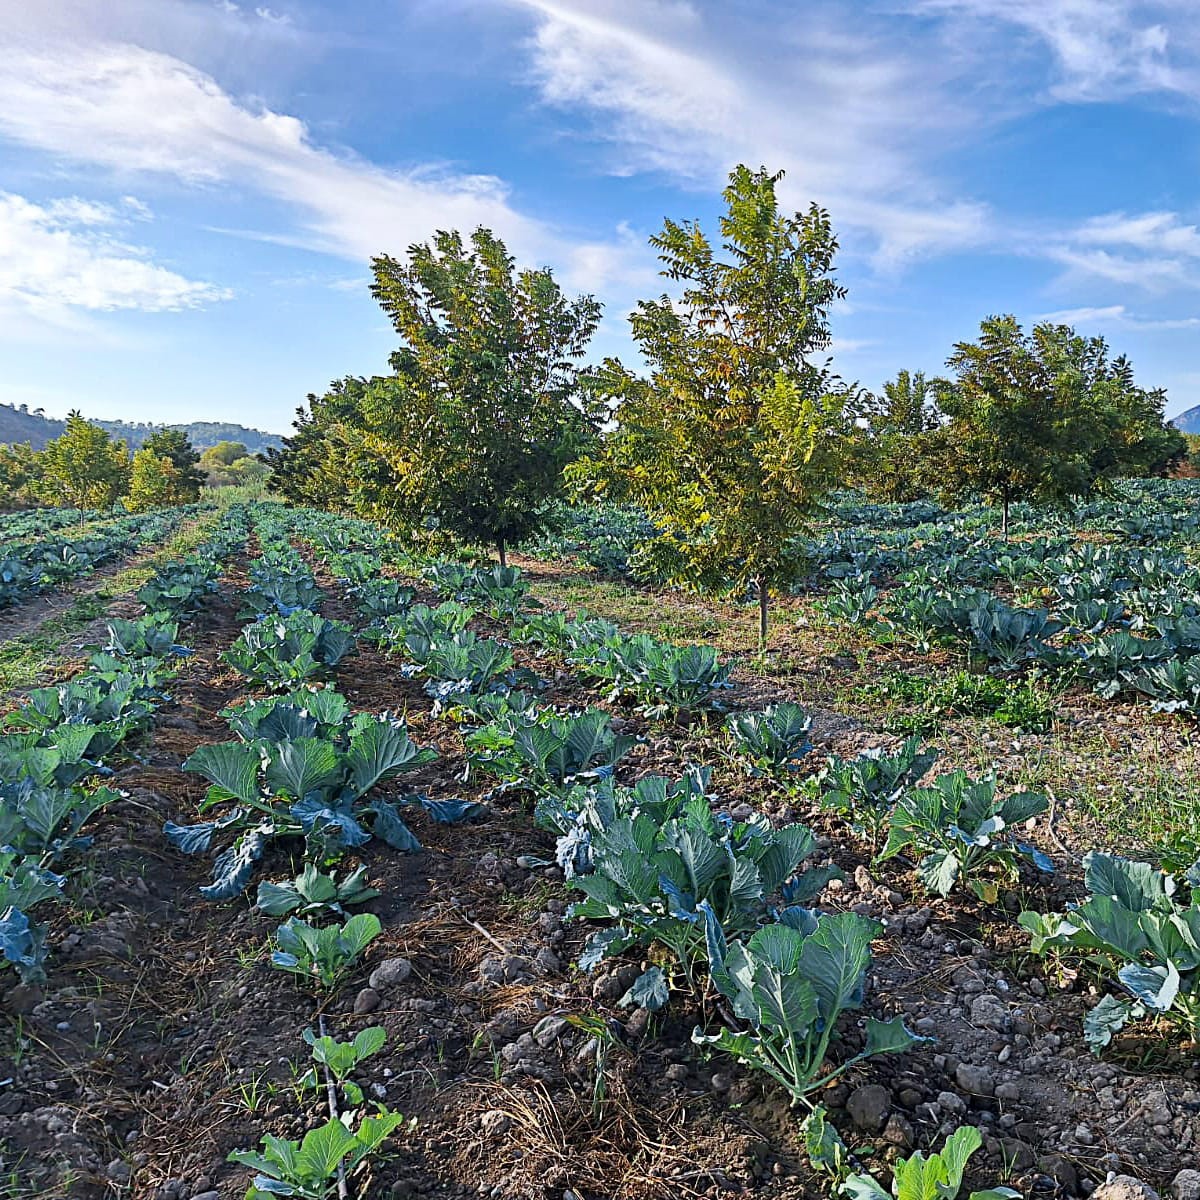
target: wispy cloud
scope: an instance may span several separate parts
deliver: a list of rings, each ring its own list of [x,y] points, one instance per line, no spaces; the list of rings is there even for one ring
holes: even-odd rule
[[[915,0],[910,10],[923,14],[939,16],[958,23],[962,33],[979,41],[981,33],[1007,28],[1023,34],[1034,47],[1049,53],[1054,68],[1044,93],[1048,98],[1075,102],[1105,101],[1146,93],[1177,93],[1200,96],[1200,84],[1195,55],[1195,7],[1191,0],[948,0]]]
[[[1100,281],[1152,292],[1195,289],[1200,283],[1200,230],[1175,212],[1153,211],[1139,214],[1115,213],[1099,215],[1037,243],[1035,251],[1067,268],[1068,281]]]
[[[303,121],[286,113],[237,101],[210,76],[175,57],[128,44],[68,45],[47,49],[18,48],[9,54],[0,81],[0,134],[65,160],[102,167],[118,178],[150,175],[170,178],[196,188],[239,188],[271,198],[292,215],[292,226],[244,235],[361,260],[381,252],[402,254],[411,242],[425,238],[436,228],[470,229],[482,223],[500,233],[520,259],[563,266],[570,281],[585,270],[590,278],[628,278],[638,271],[629,237],[619,231],[610,241],[575,239],[519,211],[511,201],[509,186],[497,176],[462,172],[423,163],[404,169],[387,169],[317,143]],[[637,259],[650,259],[643,245],[637,247]]]
[[[1200,317],[1146,317],[1131,312],[1122,304],[1098,307],[1080,307],[1043,314],[1040,320],[1080,327],[1084,333],[1090,327],[1114,327],[1150,331],[1173,331],[1200,327]]]
[[[71,324],[74,309],[92,312],[128,309],[152,312],[175,311],[228,299],[232,293],[209,283],[192,280],[153,261],[148,251],[118,239],[116,230],[145,211],[136,203],[118,208],[72,197],[39,205],[12,193],[0,193],[0,311],[39,319],[54,324]]]
[[[893,266],[925,254],[977,245],[989,240],[991,217],[984,202],[946,195],[923,166],[933,144],[941,148],[964,133],[969,123],[963,107],[944,103],[938,66],[904,55],[866,29],[807,11],[802,20],[785,6],[768,6],[756,15],[739,6],[700,6],[674,0],[512,0],[536,20],[530,43],[531,78],[545,104],[592,117],[592,138],[607,148],[605,166],[614,174],[652,171],[706,190],[718,184],[737,161],[789,170],[785,193],[795,204],[815,198],[832,208],[837,223],[869,238],[878,265]]]

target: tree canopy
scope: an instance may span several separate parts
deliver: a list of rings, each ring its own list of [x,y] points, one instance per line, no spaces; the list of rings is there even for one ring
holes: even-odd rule
[[[570,473],[579,484],[643,506],[660,533],[649,551],[670,579],[687,586],[756,586],[760,604],[760,638],[766,639],[769,591],[791,574],[794,542],[831,489],[842,484],[861,432],[855,421],[855,391],[833,374],[824,353],[830,345],[829,311],[844,291],[832,274],[837,242],[827,213],[816,205],[790,216],[780,211],[775,188],[782,175],[740,166],[730,174],[717,246],[696,221],[669,221],[651,240],[663,263],[662,274],[682,287],[680,297],[641,301],[630,319],[633,335],[651,372],[646,379],[611,358],[600,373],[599,389],[615,402],[616,429],[605,438],[602,453],[582,461]]]
[[[78,411],[72,411],[67,418],[63,434],[50,442],[38,456],[39,480],[37,487],[42,498],[53,504],[81,508],[102,508],[112,506],[125,493],[130,467],[130,457],[124,441],[113,441],[107,432],[84,419]]]
[[[269,456],[282,494],[310,501],[334,494],[359,512],[411,530],[426,528],[497,547],[503,563],[507,546],[538,530],[548,503],[562,493],[562,469],[594,434],[594,423],[578,364],[599,321],[600,306],[590,295],[568,300],[548,269],[517,270],[502,241],[481,227],[466,242],[458,232],[438,231],[432,242],[410,246],[406,262],[385,255],[373,259],[373,293],[402,338],[391,358],[392,375],[341,381],[321,400],[313,399],[282,452]]]
[[[955,376],[937,387],[938,406],[945,419],[931,452],[941,459],[941,494],[952,501],[974,493],[1001,504],[1007,534],[1009,505],[1017,499],[1059,506],[1097,491],[1119,476],[1158,473],[1186,452],[1183,436],[1163,422],[1164,391],[1138,388],[1127,358],[1111,360],[1104,338],[1081,336],[1068,326],[1044,322],[1026,334],[1012,315],[985,319],[978,341],[958,343],[947,362]]]

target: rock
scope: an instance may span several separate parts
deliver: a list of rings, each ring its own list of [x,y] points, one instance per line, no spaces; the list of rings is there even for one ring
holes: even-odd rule
[[[120,1185],[128,1184],[131,1177],[131,1170],[128,1164],[120,1160],[114,1160],[107,1165],[105,1172],[109,1179]]]
[[[544,1048],[549,1046],[555,1041],[560,1038],[569,1027],[567,1022],[563,1019],[555,1016],[548,1016],[537,1022],[532,1031],[533,1040],[540,1046]]]
[[[995,1081],[990,1071],[983,1067],[965,1063],[960,1063],[955,1072],[955,1078],[959,1088],[972,1095],[979,1096],[991,1096],[995,1094]]]
[[[892,1098],[889,1089],[881,1085],[865,1085],[853,1090],[847,1103],[847,1110],[852,1120],[857,1127],[870,1134],[877,1134],[883,1129],[892,1108]]]
[[[711,1078],[710,1085],[713,1091],[717,1093],[723,1093],[728,1091],[732,1085],[732,1080],[730,1076],[721,1072],[715,1072]]]
[[[899,1114],[894,1113],[889,1117],[882,1134],[884,1141],[905,1150],[913,1146],[915,1139],[914,1130],[909,1121]]]
[[[208,1190],[192,1196],[191,1200],[221,1200],[219,1191],[215,1190]]]
[[[1003,1101],[1014,1102],[1020,1099],[1020,1087],[1017,1082],[1009,1081],[997,1085],[995,1089],[995,1097]]]
[[[384,960],[371,974],[368,981],[370,987],[379,992],[402,983],[411,975],[412,969],[411,963],[407,958],[397,957]]]
[[[1001,1032],[1007,1028],[1009,1020],[1007,1005],[998,997],[990,993],[981,993],[972,1000],[970,1010],[972,1025]]]
[[[1200,1170],[1185,1168],[1177,1173],[1172,1182],[1171,1187],[1172,1196],[1177,1200],[1200,1200]]]
[[[482,1114],[480,1119],[482,1128],[485,1135],[490,1138],[500,1138],[512,1127],[512,1119],[508,1114],[500,1110],[488,1110]]]
[[[944,1112],[952,1114],[963,1114],[966,1110],[967,1104],[960,1096],[953,1092],[947,1091],[940,1091],[936,1098],[937,1105]]]
[[[20,1016],[27,1016],[31,1014],[36,1006],[41,1003],[44,997],[40,988],[30,984],[16,984],[5,991],[3,999],[3,1006],[10,1013]]]
[[[561,962],[557,955],[548,947],[543,946],[537,953],[533,960],[533,965],[538,974],[543,976],[559,974],[563,968]]]
[[[356,996],[353,1005],[353,1013],[361,1015],[368,1014],[379,1008],[381,1001],[379,993],[371,987],[367,987],[360,990]]]
[[[1092,1194],[1093,1200],[1159,1200],[1158,1193],[1141,1181],[1129,1175],[1118,1175],[1098,1186]]]

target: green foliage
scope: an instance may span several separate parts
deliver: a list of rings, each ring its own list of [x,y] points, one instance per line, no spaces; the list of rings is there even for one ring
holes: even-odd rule
[[[739,823],[713,814],[707,796],[693,791],[679,791],[657,812],[647,805],[590,831],[590,873],[574,875],[571,882],[586,898],[571,907],[572,917],[617,921],[594,935],[579,958],[580,965],[588,968],[630,946],[660,942],[672,951],[691,980],[693,965],[705,948],[704,911],[731,934],[751,931],[766,918],[771,898],[780,894],[791,904],[811,899],[839,872],[833,867],[813,868],[797,876],[799,867],[816,849],[811,832],[799,823],[774,829],[761,817]]]
[[[997,796],[995,776],[972,781],[961,769],[937,778],[930,787],[910,789],[898,798],[889,817],[889,838],[879,860],[889,859],[911,848],[922,854],[916,869],[926,889],[944,897],[960,883],[965,883],[982,899],[990,903],[998,897],[996,884],[979,873],[995,868],[1008,877],[1016,879],[1018,862],[1025,859],[1044,872],[1054,869],[1044,854],[1027,844],[1016,841],[1004,833],[1045,811],[1049,803],[1043,794],[1028,792],[1015,793],[1002,800]]]
[[[378,890],[364,884],[368,868],[361,865],[339,882],[333,874],[322,874],[314,864],[306,863],[300,874],[292,880],[279,883],[264,881],[259,884],[256,899],[256,906],[268,916],[282,917],[294,914],[304,917],[328,914],[344,916],[346,908],[363,903],[380,895]]]
[[[808,737],[813,720],[798,704],[784,702],[759,711],[736,714],[729,717],[727,727],[736,752],[744,758],[751,774],[783,777],[798,768],[800,759],[813,749]]]
[[[69,414],[62,435],[49,443],[39,456],[40,478],[38,489],[49,503],[64,504],[79,508],[104,508],[112,506],[126,490],[130,468],[129,454],[124,442],[114,442],[103,429],[84,420],[77,410]]]
[[[971,1125],[956,1130],[947,1137],[941,1151],[927,1155],[919,1151],[896,1161],[893,1167],[893,1180],[890,1194],[870,1175],[849,1173],[837,1193],[855,1200],[950,1200],[956,1200],[961,1190],[966,1163],[983,1144],[981,1132]],[[970,1192],[969,1200],[1020,1200],[1021,1193],[1005,1186]]]
[[[503,566],[507,547],[540,529],[547,504],[562,492],[561,471],[591,437],[594,423],[577,365],[598,323],[600,307],[590,296],[567,300],[548,269],[517,271],[502,241],[481,227],[467,241],[457,232],[438,231],[431,243],[412,245],[404,262],[385,255],[373,259],[373,292],[403,340],[391,359],[393,376],[336,383],[331,394],[313,403],[284,452],[270,457],[284,495],[312,500],[325,499],[413,532],[425,531],[498,546]]]
[[[897,750],[889,753],[882,748],[868,749],[851,759],[830,755],[819,773],[808,781],[808,789],[825,809],[843,814],[855,833],[876,843],[880,830],[904,791],[918,782],[936,760],[936,750],[921,750],[920,738],[909,737]]]
[[[344,623],[331,621],[304,609],[281,617],[266,617],[247,627],[222,658],[253,682],[275,687],[286,687],[302,681],[325,677],[355,646],[355,636]]]
[[[938,387],[939,407],[947,419],[939,444],[945,465],[941,492],[951,498],[977,493],[1002,504],[1007,534],[1009,505],[1018,498],[1044,504],[1063,504],[1101,489],[1118,476],[1156,473],[1186,451],[1182,435],[1163,424],[1164,390],[1147,391],[1134,385],[1131,363],[1123,357],[1110,361],[1104,339],[1078,336],[1071,327],[1045,322],[1026,335],[1012,316],[985,319],[978,343],[958,343],[948,362],[956,379]]]
[[[924,498],[934,489],[927,444],[940,423],[935,396],[939,381],[928,380],[923,373],[901,370],[895,380],[884,383],[883,396],[868,396],[866,407],[870,437],[868,452],[856,478],[869,496],[888,502],[909,502]]]
[[[1182,883],[1153,866],[1093,851],[1085,859],[1086,899],[1060,915],[1023,912],[1019,923],[1031,933],[1033,952],[1080,952],[1109,970],[1117,962],[1116,978],[1132,999],[1105,996],[1084,1021],[1085,1040],[1097,1055],[1129,1021],[1155,1016],[1178,1027],[1193,1041],[1200,1040],[1200,863],[1190,867]],[[1182,903],[1182,888],[1191,888],[1190,902]]]
[[[272,966],[314,983],[320,990],[333,991],[353,968],[364,950],[381,933],[381,921],[372,914],[358,914],[346,919],[342,925],[333,925],[317,928],[293,916],[276,931],[277,948],[271,955]]]
[[[378,1106],[378,1116],[363,1116],[355,1130],[334,1117],[307,1133],[300,1142],[268,1135],[263,1137],[261,1151],[234,1151],[228,1160],[256,1170],[255,1178],[244,1200],[271,1200],[278,1196],[291,1196],[303,1200],[325,1200],[334,1189],[340,1167],[349,1176],[380,1150],[384,1142],[406,1120],[399,1114],[391,1112],[384,1106]]]
[[[818,915],[802,909],[788,910],[779,922],[761,927],[746,940],[728,941],[712,910],[703,906],[712,981],[731,1005],[736,1016],[750,1025],[746,1033],[723,1029],[713,1036],[698,1028],[693,1032],[693,1042],[723,1050],[748,1066],[765,1072],[787,1091],[795,1105],[858,1062],[876,1054],[906,1051],[922,1040],[908,1033],[899,1017],[887,1023],[867,1018],[865,1048],[831,1071],[824,1071],[826,1056],[842,1013],[861,1006],[865,974],[870,962],[870,942],[883,928],[876,922],[853,913]]]
[[[942,721],[967,716],[989,717],[1003,726],[1029,732],[1044,732],[1052,727],[1058,711],[1058,693],[1035,674],[1016,679],[961,670],[928,676],[897,671],[862,689],[862,696],[872,701],[897,701],[916,710],[903,715],[889,716],[889,726],[925,734],[936,728]]]
[[[652,375],[640,379],[615,359],[606,361],[598,387],[616,403],[617,430],[606,438],[601,457],[572,469],[577,483],[640,505],[659,533],[647,551],[669,580],[696,588],[758,587],[764,638],[768,592],[793,573],[793,538],[810,520],[829,491],[842,482],[851,450],[860,439],[849,391],[817,357],[829,347],[828,311],[844,291],[831,276],[836,243],[827,214],[816,206],[790,217],[779,211],[775,188],[780,176],[739,166],[731,174],[720,224],[724,258],[695,221],[671,221],[651,240],[664,264],[662,274],[684,287],[680,298],[642,301],[630,319],[633,335]]]
[[[342,1042],[328,1036],[317,1036],[310,1028],[304,1031],[303,1038],[312,1049],[313,1067],[300,1079],[300,1085],[309,1089],[322,1086],[318,1068],[326,1068],[340,1087],[344,1098],[351,1108],[356,1108],[364,1102],[362,1088],[348,1077],[366,1059],[378,1052],[386,1042],[386,1032],[382,1027],[372,1026],[359,1031],[350,1042]]]

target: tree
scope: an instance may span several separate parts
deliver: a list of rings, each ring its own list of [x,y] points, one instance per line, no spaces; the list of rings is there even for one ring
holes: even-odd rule
[[[590,295],[568,300],[548,269],[517,271],[503,243],[491,232],[480,227],[466,244],[458,232],[438,231],[431,244],[411,245],[406,264],[384,255],[373,259],[373,293],[401,336],[403,345],[390,357],[394,375],[353,386],[354,415],[340,423],[339,442],[356,466],[348,473],[356,506],[364,513],[411,527],[427,523],[468,541],[495,545],[504,564],[507,545],[532,535],[541,525],[548,502],[562,493],[562,470],[592,434],[577,364],[599,321],[600,306]]]
[[[173,466],[175,479],[172,504],[184,504],[196,502],[206,479],[197,466],[202,456],[193,447],[185,431],[178,429],[162,429],[154,432],[143,443],[143,449],[151,451],[155,456],[167,458]]]
[[[181,490],[180,471],[169,456],[156,454],[150,446],[144,446],[133,455],[127,503],[131,511],[139,512],[176,505]]]
[[[351,463],[340,430],[363,423],[360,404],[368,380],[349,376],[333,383],[324,395],[308,394],[306,407],[298,407],[293,434],[284,438],[282,448],[268,448],[264,457],[271,472],[269,488],[293,503],[336,510],[354,507],[356,494],[372,495],[388,486],[388,471],[378,467],[361,488],[349,484],[350,471],[361,471],[369,465],[361,458]]]
[[[1184,452],[1184,441],[1162,421],[1165,392],[1140,390],[1134,383],[1131,366],[1125,357],[1110,361],[1104,338],[1080,336],[1068,326],[1042,322],[1027,336],[1012,315],[985,319],[978,342],[958,343],[948,362],[956,378],[938,386],[938,404],[947,419],[937,440],[944,462],[942,494],[953,501],[975,493],[1001,505],[1003,533],[1008,535],[1010,503],[1018,499],[1049,505],[1064,505],[1102,489],[1122,475],[1159,473]]]
[[[112,506],[125,492],[130,466],[129,454],[124,441],[115,441],[102,429],[86,421],[77,410],[68,415],[63,434],[47,444],[41,454],[42,478],[39,487],[42,497],[50,503],[81,508],[103,508]]]
[[[901,370],[895,380],[885,383],[882,396],[867,396],[865,405],[870,452],[864,461],[861,484],[869,494],[887,502],[902,503],[919,499],[930,492],[929,447],[931,436],[940,428],[940,416],[936,403],[936,381],[927,379],[923,373]]]
[[[795,571],[795,541],[830,490],[840,484],[862,435],[855,421],[854,392],[833,375],[822,353],[830,344],[829,309],[846,292],[831,275],[837,244],[827,213],[815,205],[790,217],[780,212],[775,191],[781,175],[737,167],[723,195],[728,209],[719,222],[724,257],[695,221],[668,221],[650,243],[659,250],[664,277],[684,285],[680,298],[641,301],[630,319],[633,335],[651,374],[641,379],[615,360],[605,362],[599,386],[616,404],[617,428],[605,437],[603,453],[572,468],[573,480],[643,506],[660,533],[648,552],[675,583],[706,589],[731,585],[758,590],[760,643],[765,644],[770,592]]]
[[[26,443],[0,444],[0,510],[5,510],[29,507],[36,503],[42,474],[41,455]]]

